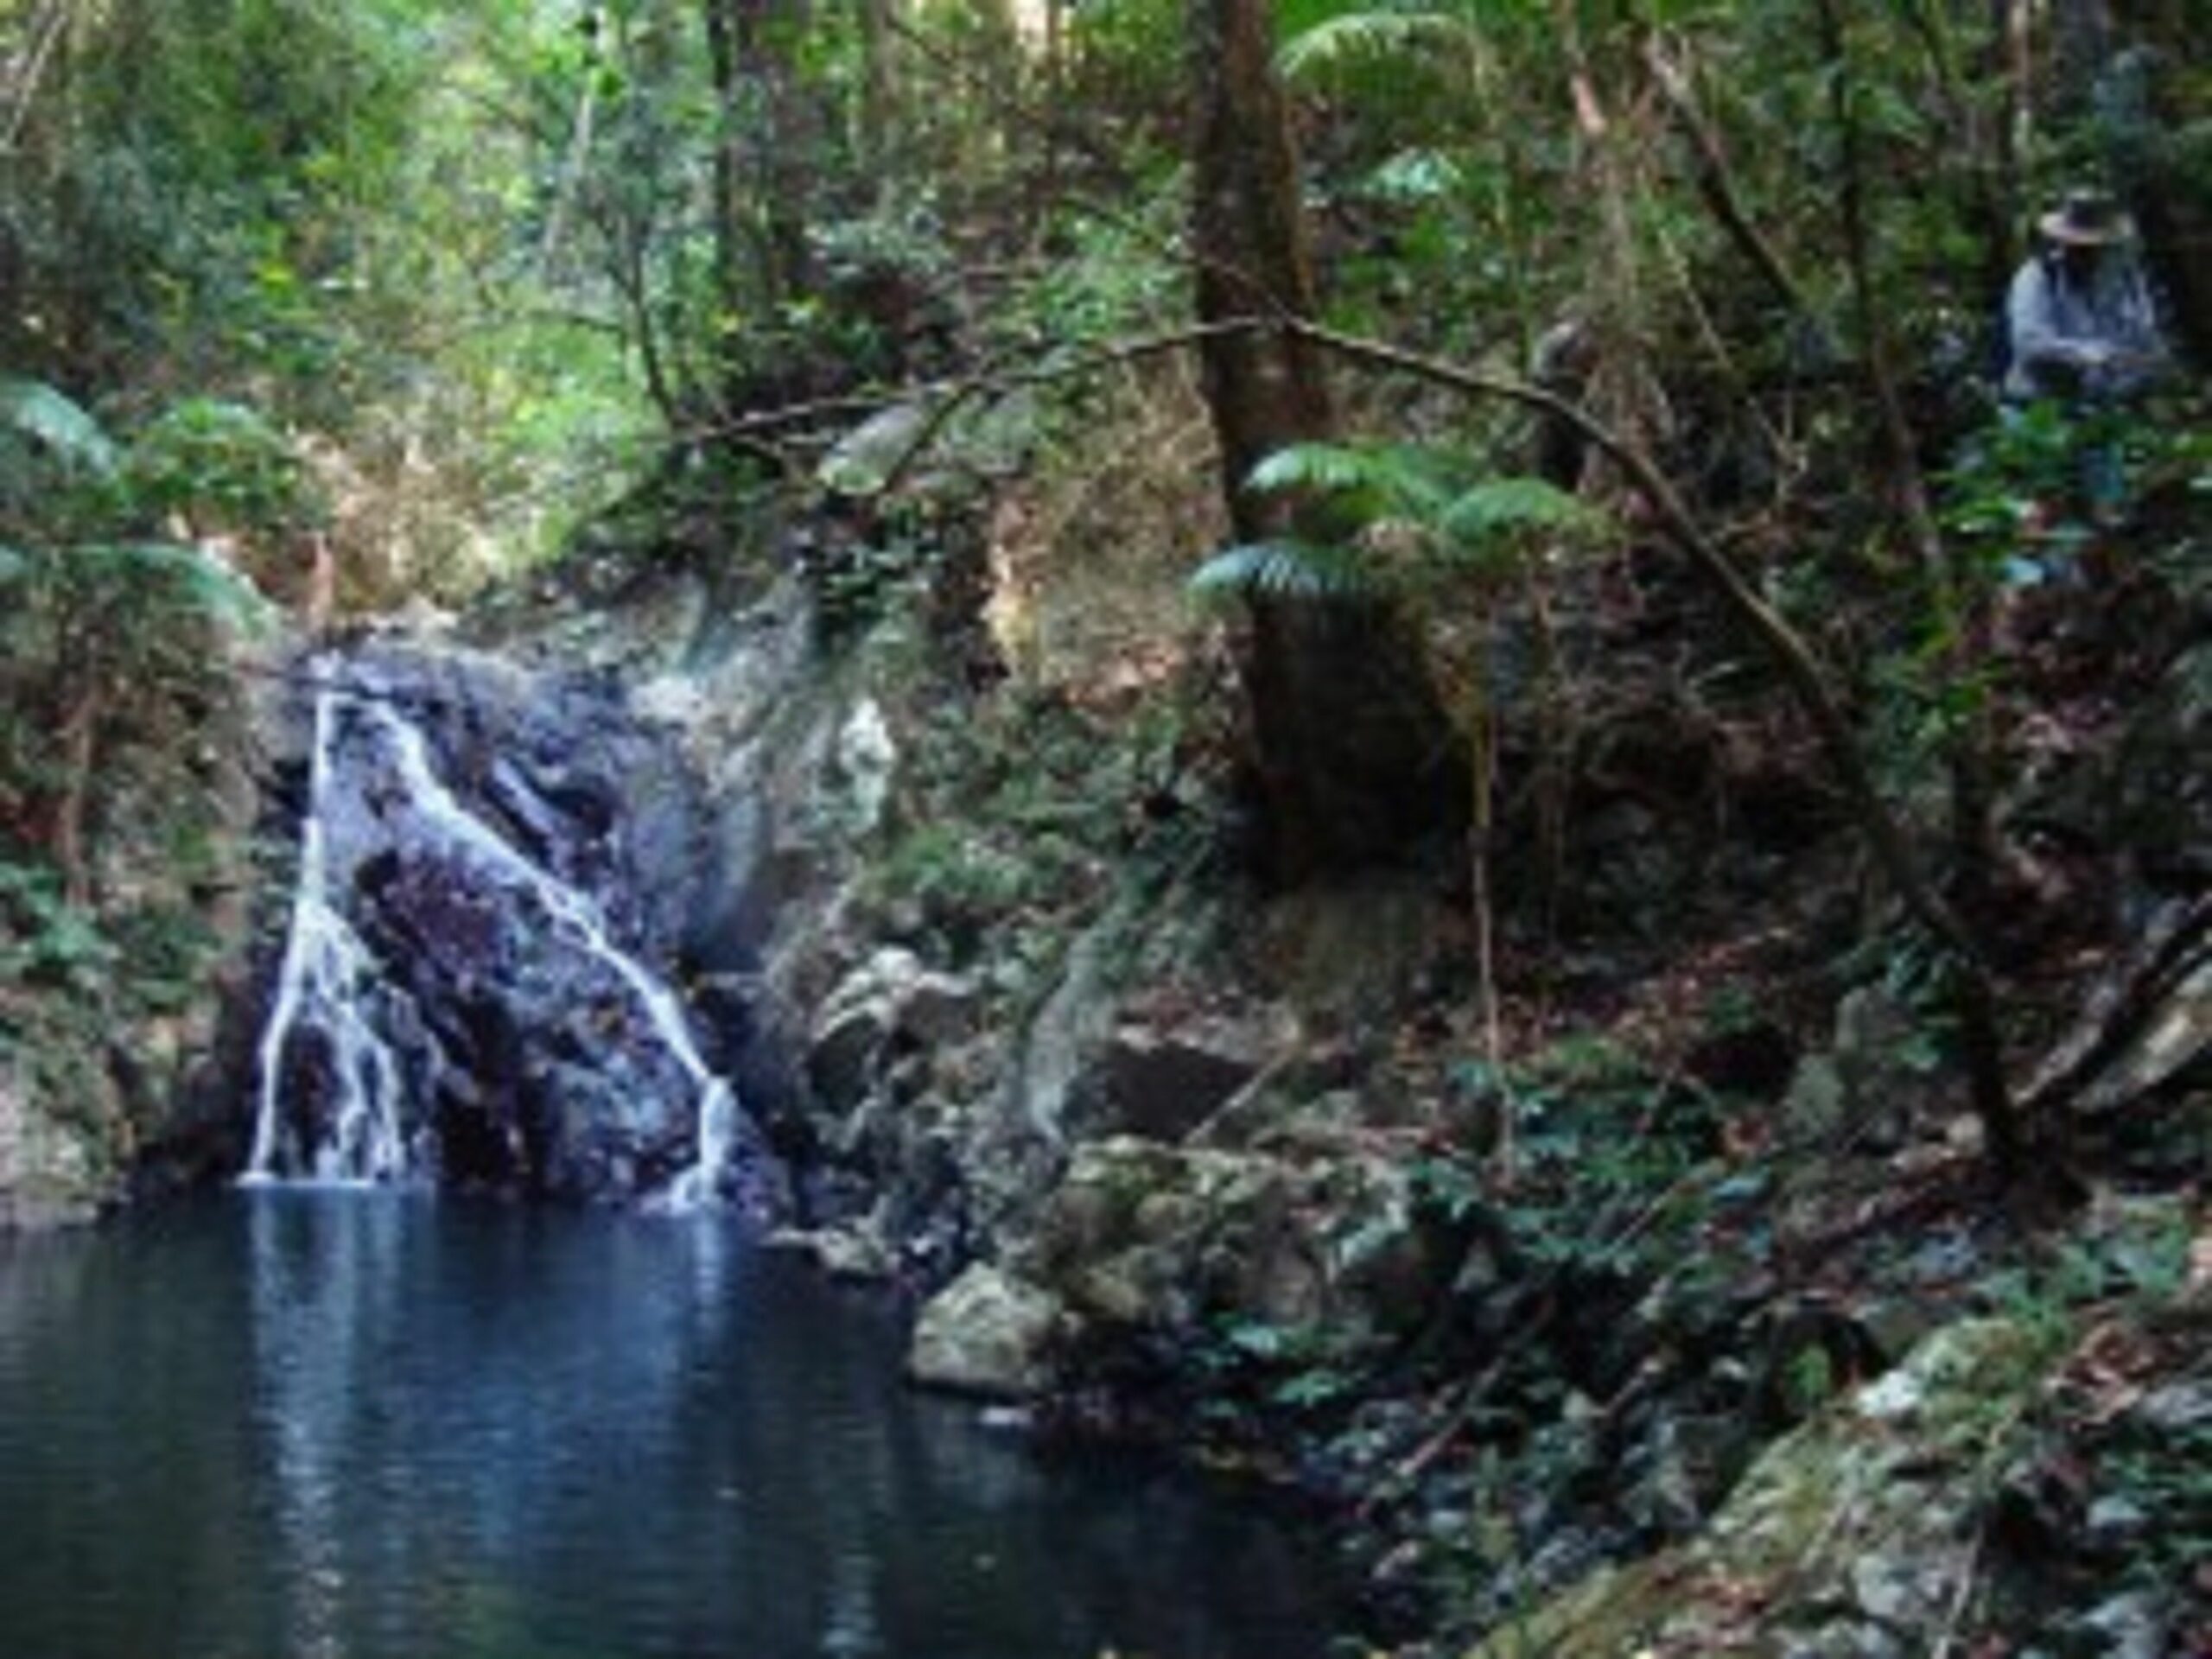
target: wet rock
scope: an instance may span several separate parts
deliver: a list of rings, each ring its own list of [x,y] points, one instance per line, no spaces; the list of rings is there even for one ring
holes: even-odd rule
[[[2113,1062],[2101,1071],[2079,1102],[2080,1109],[2094,1112],[2107,1109],[2157,1090],[2212,1054],[2212,950],[2164,995],[2155,1012]]]
[[[1951,1586],[1945,1564],[1917,1561],[1870,1553],[1851,1562],[1849,1577],[1853,1599],[1861,1611],[1881,1625],[1893,1630],[1927,1627],[1942,1614]]]
[[[1879,1626],[1841,1619],[1813,1632],[1788,1638],[1779,1650],[1782,1659],[1906,1659],[1912,1650],[1893,1633]]]
[[[880,493],[895,472],[906,465],[927,434],[931,424],[930,412],[918,404],[894,404],[880,410],[841,437],[817,467],[817,481],[825,488],[841,495],[864,498]]]
[[[833,1279],[855,1282],[877,1282],[894,1277],[897,1266],[892,1253],[874,1230],[863,1225],[830,1227],[814,1230],[782,1230],[770,1235],[765,1243],[768,1248],[791,1251],[809,1259],[817,1268]]]
[[[995,1266],[977,1262],[928,1301],[918,1319],[906,1363],[907,1376],[918,1385],[982,1396],[1019,1401],[1036,1396],[1052,1382],[1050,1352],[1063,1325],[1063,1308],[1057,1296]]]
[[[2083,1520],[2083,1541],[2091,1549],[2110,1556],[2123,1553],[2140,1540],[2150,1523],[2150,1516],[2140,1505],[2125,1496],[2109,1493],[2091,1502]]]
[[[2191,1380],[2171,1383],[2153,1390],[2135,1404],[2130,1414],[2134,1420],[2152,1428],[2171,1433],[2202,1428],[2212,1423],[2212,1382]]]
[[[318,666],[318,679],[345,690],[316,703],[315,845],[322,877],[293,929],[302,948],[276,1055],[280,1088],[266,1151],[270,1173],[430,1177],[455,1185],[582,1199],[626,1199],[667,1186],[699,1156],[710,1103],[721,1096],[673,982],[699,826],[696,791],[670,737],[632,717],[616,683],[596,676],[534,677],[504,661],[380,642]],[[780,1178],[749,1118],[732,1116],[728,1188],[772,1210]]]
[[[1071,1098],[1096,1049],[1111,1030],[1116,1003],[1107,967],[1116,947],[1137,922],[1135,908],[1125,902],[1084,933],[1071,946],[1058,982],[1023,1035],[1005,1084],[1004,1116],[1034,1140],[1056,1148],[1068,1139]]]
[[[871,696],[859,698],[837,732],[832,780],[842,794],[849,815],[849,832],[857,835],[871,833],[881,822],[896,769],[899,754],[880,704]]]
[[[2168,1618],[2163,1598],[2154,1591],[2139,1591],[2107,1599],[2075,1622],[2079,1630],[2092,1644],[2100,1659],[2162,1659],[2176,1651],[2168,1643]]]

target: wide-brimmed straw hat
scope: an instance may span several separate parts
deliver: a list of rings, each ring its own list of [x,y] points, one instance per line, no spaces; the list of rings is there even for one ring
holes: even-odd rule
[[[2069,192],[2059,208],[2043,215],[2037,222],[2042,236],[2062,245],[2092,247],[2110,245],[2131,239],[2135,232],[2133,221],[2110,194],[2098,190],[2085,189]]]

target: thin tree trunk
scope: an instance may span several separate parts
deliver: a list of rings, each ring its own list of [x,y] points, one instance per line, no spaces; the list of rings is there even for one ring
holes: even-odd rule
[[[899,80],[893,56],[897,40],[895,0],[857,0],[862,63],[861,89],[858,118],[858,148],[861,166],[874,181],[880,199],[887,196],[896,177],[897,135],[900,127]]]
[[[594,66],[587,66],[585,86],[579,99],[566,157],[541,245],[538,262],[539,281],[545,283],[553,276],[577,195],[588,167],[594,137],[599,77]]]
[[[1891,361],[1888,337],[1872,264],[1863,131],[1855,108],[1856,86],[1840,0],[1818,0],[1831,96],[1831,112],[1840,142],[1840,204],[1865,376],[1879,421],[1892,494],[1921,567],[1942,652],[1938,671],[1954,686],[1965,684],[1972,672],[1971,649],[1978,629],[1941,533]],[[1954,872],[1966,914],[1980,914],[1988,899],[1995,856],[1991,778],[1993,737],[1986,696],[1978,694],[1947,740],[1951,781],[1951,836]],[[1970,944],[1957,962],[1957,1018],[1974,1096],[1998,1161],[2010,1176],[2021,1173],[2025,1151],[2004,1071],[1994,996],[1981,956]]]
[[[2120,48],[2132,53],[2146,95],[2142,107],[2120,110],[2114,145],[2116,170],[2142,227],[2147,258],[2169,297],[2182,342],[2200,366],[2212,365],[2212,178],[2179,136],[2212,118],[2212,87],[2191,70],[2202,59],[2204,20],[2202,0],[2133,0],[2115,8]]]
[[[2000,160],[2004,175],[2015,199],[2024,157],[2031,152],[2034,117],[2034,68],[2033,0],[1995,0],[2002,63],[2003,88]]]
[[[86,834],[91,785],[97,758],[99,727],[105,712],[105,694],[96,682],[87,686],[67,712],[61,730],[63,776],[54,817],[53,843],[56,863],[63,878],[65,897],[73,906],[88,906],[92,895]]]
[[[45,9],[35,16],[22,62],[0,96],[0,154],[14,150],[26,127],[42,78],[67,29],[71,0],[49,0]]]
[[[1921,41],[1946,118],[1966,153],[1965,166],[1968,181],[1968,211],[1980,243],[1981,288],[1992,296],[2004,293],[2018,258],[2019,242],[2018,209],[2003,145],[1993,140],[1987,109],[1979,106],[1961,82],[1951,13],[1952,0],[1910,0],[1905,8],[1908,22]]]
[[[740,97],[741,87],[735,29],[725,0],[705,0],[702,10],[709,50],[709,75],[716,114],[710,175],[714,286],[717,308],[725,318],[739,315],[745,292],[742,170],[740,159]]]
[[[704,0],[703,13],[718,126],[712,169],[715,287],[724,319],[777,308],[811,287],[812,260],[808,241],[810,169],[821,163],[819,133],[800,79],[798,50],[808,16],[803,0]]]
[[[1644,60],[1662,97],[1692,150],[1695,186],[1710,211],[1767,285],[1779,304],[1793,315],[1808,313],[1801,289],[1776,249],[1745,208],[1719,139],[1700,111],[1686,75],[1655,36],[1644,43]]]

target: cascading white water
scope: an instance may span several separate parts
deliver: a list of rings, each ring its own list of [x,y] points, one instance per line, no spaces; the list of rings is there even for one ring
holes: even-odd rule
[[[384,698],[326,690],[318,696],[298,882],[272,1013],[259,1046],[260,1079],[254,1141],[245,1182],[264,1183],[304,1173],[321,1181],[381,1182],[404,1179],[412,1169],[400,1116],[404,1077],[397,1058],[365,1013],[364,1000],[374,985],[377,964],[341,909],[330,865],[330,809],[342,713],[387,760],[404,806],[454,857],[534,899],[556,932],[613,974],[645,1015],[652,1032],[696,1092],[694,1161],[671,1182],[656,1207],[685,1211],[714,1203],[721,1192],[739,1128],[739,1103],[700,1054],[675,993],[614,942],[591,899],[545,870],[466,804],[436,772],[424,732]],[[310,1165],[285,1169],[281,1094],[286,1046],[303,1027],[319,1031],[328,1048],[335,1109],[329,1141],[312,1150]]]
[[[425,735],[385,702],[371,706],[371,717],[389,739],[409,799],[461,849],[532,893],[547,913],[591,955],[613,970],[644,1008],[656,1034],[698,1091],[696,1143],[693,1165],[680,1174],[669,1190],[668,1204],[677,1209],[698,1206],[717,1195],[734,1131],[737,1103],[728,1085],[713,1073],[699,1052],[675,994],[613,942],[589,899],[543,869],[464,805],[434,771]]]
[[[302,830],[301,861],[275,1002],[258,1050],[259,1082],[255,1135],[244,1180],[251,1185],[279,1179],[280,1099],[285,1046],[303,1020],[312,1022],[325,1036],[336,1104],[335,1130],[327,1143],[312,1149],[308,1174],[320,1181],[390,1181],[404,1176],[408,1162],[399,1116],[401,1075],[396,1057],[364,1014],[360,995],[374,969],[369,954],[334,901],[328,881],[327,809],[339,709],[339,696],[327,689],[316,697],[308,803]]]

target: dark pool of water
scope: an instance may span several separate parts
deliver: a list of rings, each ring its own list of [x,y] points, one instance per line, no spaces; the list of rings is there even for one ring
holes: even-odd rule
[[[1331,1617],[1316,1548],[1242,1498],[1128,1461],[1044,1464],[960,1404],[912,1397],[895,1380],[896,1318],[876,1300],[836,1290],[709,1220],[544,1213],[419,1198],[273,1191],[128,1217],[96,1232],[0,1243],[0,1655],[9,1659],[629,1659],[632,1656],[948,1659],[1087,1659],[1106,1648],[1157,1659],[1315,1659]]]

